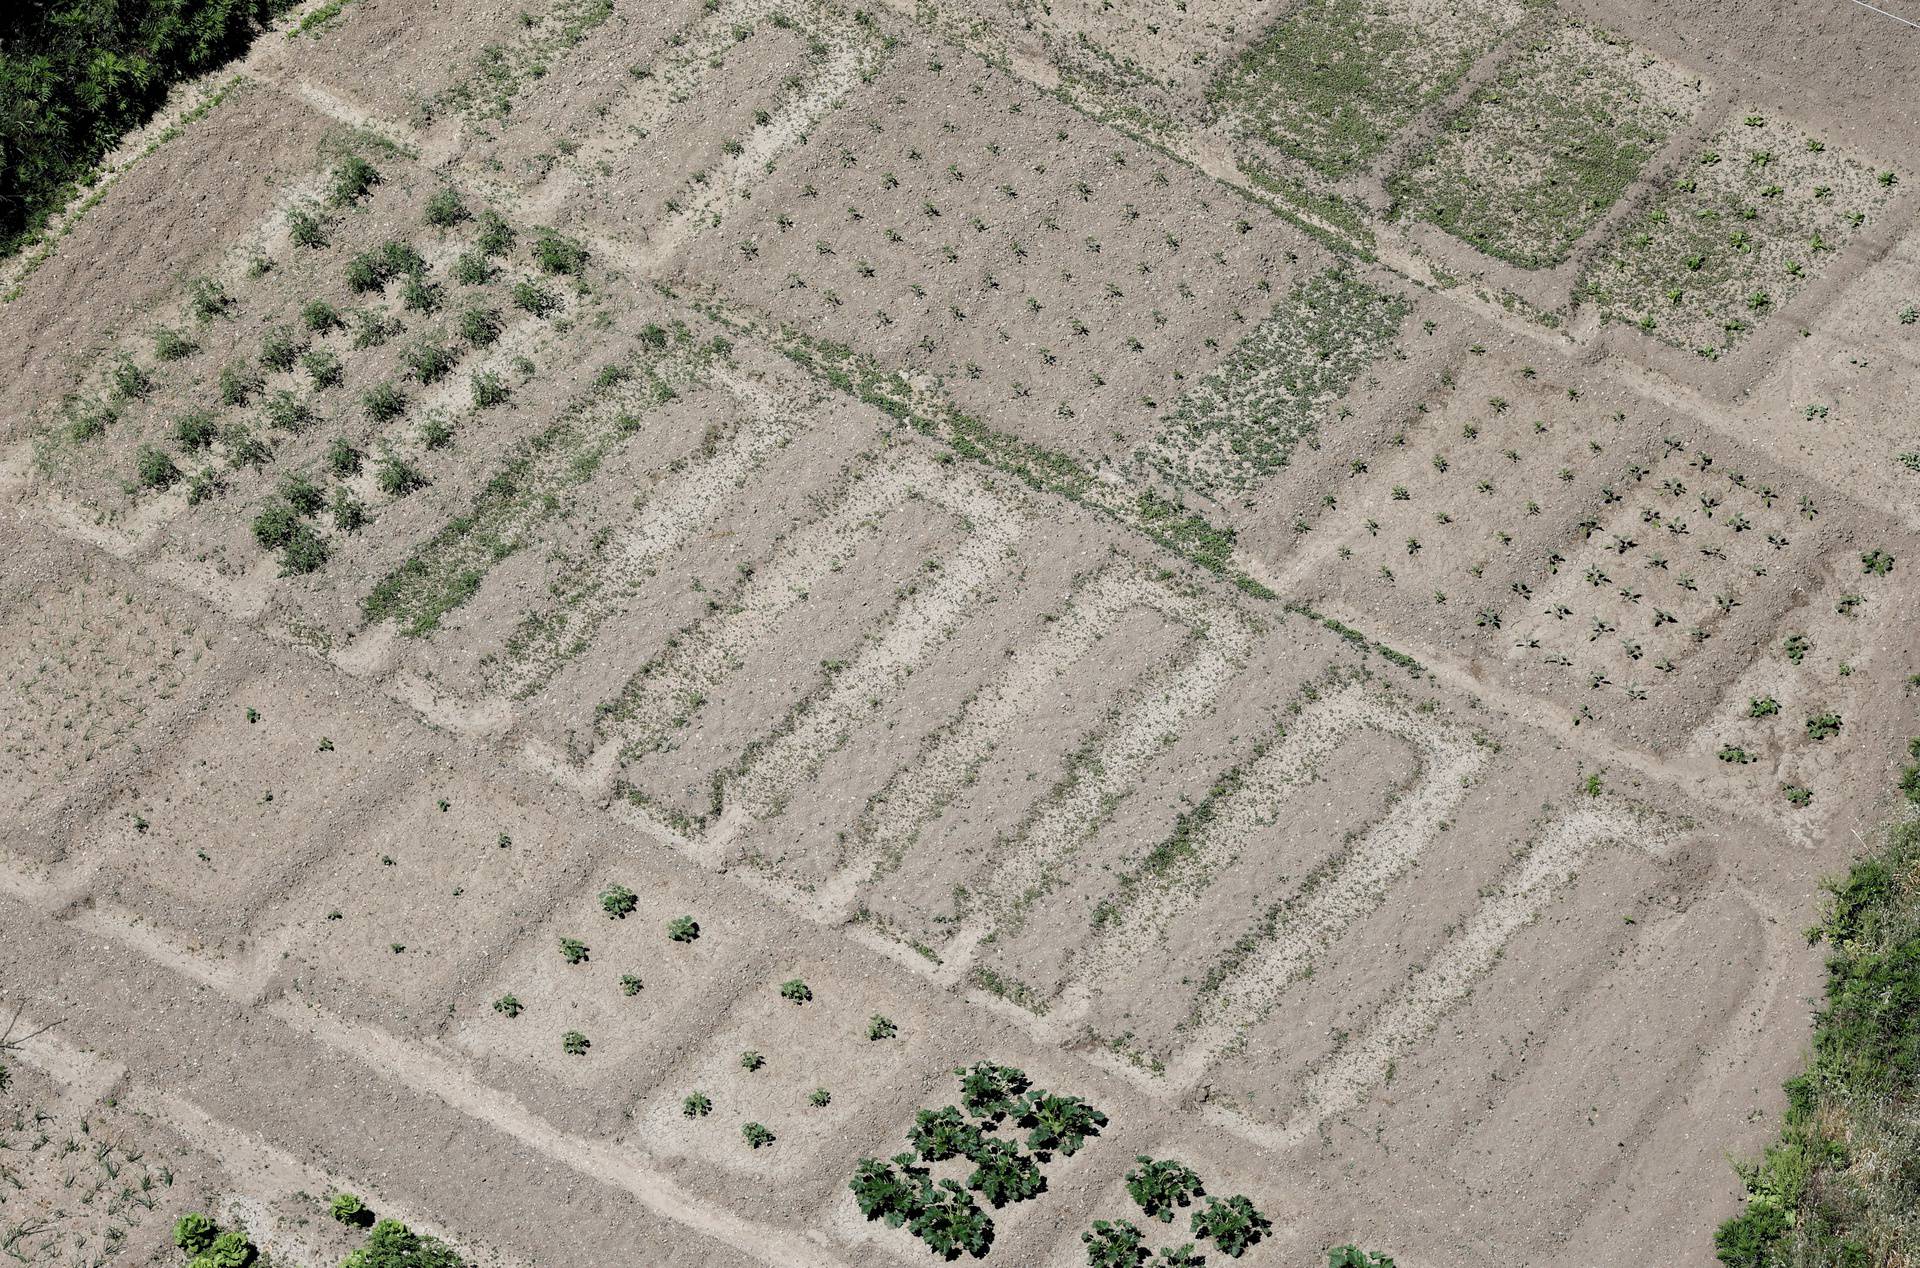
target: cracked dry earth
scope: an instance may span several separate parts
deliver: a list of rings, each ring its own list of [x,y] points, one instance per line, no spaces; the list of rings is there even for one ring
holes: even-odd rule
[[[1428,1265],[1703,1262],[1802,1054],[1820,963],[1804,943],[1820,876],[1845,866],[1920,715],[1920,455],[1913,120],[1858,85],[1913,83],[1920,51],[1869,15],[1800,4],[1735,51],[1701,42],[1743,6],[1235,3],[631,3],[354,0],[304,35],[277,29],[121,148],[86,201],[0,276],[0,1002],[26,1026],[0,1123],[0,1220],[23,1263],[173,1263],[170,1222],[189,1207],[241,1222],[276,1264],[335,1263],[351,1244],[315,1202],[348,1190],[488,1264],[877,1266],[930,1259],[908,1232],[863,1220],[845,1183],[859,1158],[895,1154],[916,1110],[952,1100],[954,1067],[992,1059],[1094,1101],[1110,1123],[995,1219],[992,1261],[1070,1266],[1090,1220],[1135,1216],[1122,1179],[1140,1153],[1182,1159],[1273,1221],[1245,1263],[1306,1264],[1350,1241]],[[1543,220],[1539,174],[1579,163],[1525,112],[1563,100],[1634,119],[1645,151],[1619,154],[1576,217]],[[1853,86],[1824,104],[1790,93],[1778,64],[1812,51],[1856,58]],[[1581,48],[1604,50],[1604,75],[1507,103],[1502,69],[1581,76]],[[1350,60],[1335,88],[1306,73],[1318,49]],[[610,920],[598,896],[616,884],[638,901]],[[1431,214],[1452,189],[1492,202]]]

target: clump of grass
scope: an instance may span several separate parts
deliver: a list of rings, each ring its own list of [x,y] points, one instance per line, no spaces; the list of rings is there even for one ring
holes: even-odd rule
[[[491,280],[498,271],[486,256],[476,251],[464,252],[457,258],[453,267],[453,275],[456,281],[467,286],[482,285]]]
[[[324,459],[325,465],[331,473],[340,478],[346,478],[360,471],[362,464],[362,454],[344,437],[335,437],[328,447]]]
[[[425,386],[438,381],[451,371],[457,359],[454,353],[444,345],[428,341],[422,341],[407,349],[402,355],[402,360],[411,376]]]
[[[279,372],[290,371],[307,346],[290,328],[277,326],[269,329],[262,339],[260,354],[260,364],[271,370]]]
[[[219,376],[217,388],[219,399],[223,405],[235,407],[245,406],[263,386],[261,376],[243,362],[235,362],[223,367]]]
[[[123,355],[116,363],[109,374],[109,382],[113,395],[122,400],[143,399],[151,394],[155,386],[154,380],[147,372],[129,357]]]
[[[515,240],[515,232],[502,216],[489,208],[480,214],[480,234],[475,246],[483,255],[496,257],[506,255],[512,250]]]
[[[301,356],[301,366],[308,375],[315,390],[323,390],[339,385],[344,379],[344,366],[336,355],[325,349],[311,349]]]

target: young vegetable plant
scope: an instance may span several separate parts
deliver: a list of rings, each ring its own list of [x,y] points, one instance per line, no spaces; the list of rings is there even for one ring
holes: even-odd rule
[[[705,1093],[696,1090],[683,1099],[681,1108],[684,1117],[691,1119],[703,1117],[709,1114],[712,1108],[712,1101]]]
[[[742,1125],[742,1134],[748,1145],[755,1150],[773,1144],[776,1138],[774,1133],[758,1122],[748,1122]]]
[[[811,1001],[813,997],[813,993],[803,980],[795,978],[782,983],[779,990],[781,997],[796,1005],[803,1005]]]
[[[1176,1208],[1189,1206],[1193,1199],[1204,1194],[1204,1187],[1198,1174],[1185,1164],[1172,1160],[1155,1160],[1145,1154],[1136,1157],[1138,1167],[1128,1173],[1125,1179],[1129,1194],[1145,1215],[1163,1222],[1171,1222]]]
[[[1245,1195],[1234,1195],[1225,1199],[1206,1197],[1206,1209],[1193,1213],[1190,1223],[1192,1232],[1201,1239],[1211,1239],[1223,1254],[1236,1258],[1260,1241],[1271,1228],[1271,1222],[1259,1212]]]
[[[618,920],[630,915],[637,907],[637,897],[631,889],[614,883],[600,893],[599,900],[601,907],[610,918]]]
[[[667,926],[667,933],[670,940],[682,943],[691,943],[700,936],[700,926],[691,916],[683,915],[671,920]]]

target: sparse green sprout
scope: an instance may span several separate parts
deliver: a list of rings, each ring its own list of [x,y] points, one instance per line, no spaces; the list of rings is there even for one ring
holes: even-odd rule
[[[562,1035],[561,1045],[564,1053],[568,1055],[585,1055],[591,1043],[584,1034],[578,1031],[569,1031]]]
[[[319,249],[330,245],[326,222],[307,207],[297,207],[289,210],[286,216],[290,240],[294,246],[310,249]]]
[[[792,979],[780,984],[779,991],[781,997],[797,1005],[802,1005],[812,1000],[813,994],[810,988],[801,979]]]
[[[1156,1160],[1146,1155],[1138,1155],[1136,1161],[1139,1165],[1125,1176],[1128,1192],[1144,1214],[1163,1223],[1172,1221],[1176,1207],[1186,1207],[1197,1197],[1204,1195],[1204,1188],[1198,1174],[1185,1164],[1172,1160]]]
[[[1329,1250],[1328,1268],[1396,1268],[1394,1259],[1384,1254],[1369,1253],[1353,1245],[1346,1245]]]
[[[709,1114],[712,1108],[712,1101],[705,1093],[696,1090],[683,1099],[682,1104],[683,1116],[690,1119],[703,1117]]]
[[[823,1087],[818,1087],[811,1092],[808,1097],[808,1104],[815,1108],[823,1108],[830,1104],[832,1098],[829,1090]]]
[[[1194,1213],[1191,1218],[1191,1230],[1199,1239],[1212,1239],[1219,1250],[1230,1257],[1237,1258],[1263,1238],[1271,1229],[1271,1222],[1256,1209],[1248,1198],[1242,1195],[1234,1195],[1224,1199],[1207,1197],[1205,1209]]]
[[[1789,661],[1796,666],[1802,664],[1813,647],[1812,641],[1805,635],[1796,633],[1787,637],[1783,644],[1785,653]]]
[[[202,321],[230,315],[235,306],[233,300],[216,281],[202,277],[193,279],[188,285],[188,307],[195,317]]]
[[[765,1058],[759,1051],[749,1049],[742,1052],[739,1057],[739,1063],[742,1069],[748,1072],[756,1072],[765,1065]]]
[[[589,958],[589,950],[586,944],[577,939],[563,937],[559,939],[559,947],[564,960],[568,965],[575,965],[586,962]]]
[[[871,1041],[879,1041],[894,1038],[898,1032],[898,1026],[887,1017],[876,1014],[870,1017],[866,1030],[866,1036]]]
[[[1730,744],[1722,747],[1718,752],[1719,760],[1730,764],[1741,765],[1750,764],[1758,759],[1744,748]]]
[[[756,1150],[774,1143],[776,1136],[762,1124],[755,1122],[748,1122],[742,1125],[742,1135],[749,1146]]]
[[[674,918],[667,924],[667,933],[670,940],[683,943],[690,943],[700,937],[700,926],[691,916],[683,915]]]
[[[1748,716],[1752,718],[1761,718],[1777,714],[1780,710],[1780,706],[1777,700],[1770,696],[1750,697],[1749,712]]]

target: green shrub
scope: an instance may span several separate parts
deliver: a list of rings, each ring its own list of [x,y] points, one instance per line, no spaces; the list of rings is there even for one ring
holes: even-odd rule
[[[454,437],[454,431],[450,421],[440,412],[436,410],[423,420],[420,426],[420,437],[422,445],[427,451],[436,451],[451,445]]]
[[[495,211],[488,209],[480,214],[480,234],[476,246],[485,256],[501,256],[511,251],[515,241],[515,234],[509,224]]]
[[[461,339],[476,349],[489,346],[497,341],[504,326],[498,310],[479,306],[472,306],[462,312],[458,321],[458,332]]]
[[[583,271],[589,254],[582,243],[566,237],[551,229],[543,229],[538,232],[533,250],[535,262],[543,272],[552,275],[578,275]]]
[[[344,367],[336,355],[326,349],[315,349],[307,352],[301,358],[302,367],[308,375],[315,390],[323,390],[339,385],[344,379]]]
[[[335,206],[348,206],[364,198],[381,179],[379,172],[366,159],[352,154],[340,162],[331,173],[328,186],[328,201]]]
[[[391,276],[382,258],[376,252],[361,252],[350,258],[345,267],[345,279],[349,289],[356,293],[369,293],[382,289]]]
[[[177,418],[174,427],[174,440],[190,453],[208,449],[218,437],[219,428],[212,414],[204,410],[191,410]]]
[[[296,433],[304,431],[312,422],[313,414],[311,407],[289,390],[279,390],[264,402],[264,415],[274,427]]]
[[[469,377],[473,404],[476,409],[486,409],[502,404],[510,398],[511,390],[503,378],[497,373],[476,371]]]
[[[568,965],[575,965],[587,962],[590,957],[589,948],[581,940],[563,937],[559,939],[559,947],[564,960]]]
[[[712,1108],[711,1099],[703,1092],[696,1090],[683,1099],[682,1106],[683,1116],[689,1119],[703,1117],[709,1114]]]
[[[1205,1197],[1206,1209],[1194,1212],[1191,1218],[1191,1231],[1200,1239],[1211,1239],[1222,1253],[1236,1258],[1261,1240],[1271,1229],[1271,1222],[1256,1209],[1248,1198],[1242,1195],[1234,1195],[1224,1199]]]
[[[569,1031],[562,1035],[561,1045],[564,1053],[568,1055],[585,1055],[591,1044],[585,1035],[578,1031]]]
[[[324,505],[324,494],[320,487],[303,473],[290,473],[282,479],[279,489],[279,496],[301,516],[311,516],[319,512]]]
[[[155,385],[149,374],[130,358],[122,355],[109,373],[109,382],[114,395],[123,400],[143,399],[151,393]]]
[[[461,284],[469,286],[482,285],[491,280],[497,271],[484,254],[470,250],[461,254],[456,260],[452,270],[455,280]]]
[[[689,944],[700,936],[700,926],[691,916],[683,915],[674,918],[667,924],[667,933],[670,940]]]
[[[423,474],[396,454],[388,453],[382,457],[376,472],[376,485],[384,495],[394,497],[404,496],[425,486],[427,482]]]
[[[179,478],[180,472],[169,456],[162,451],[150,445],[144,445],[136,452],[135,473],[139,486],[147,489],[162,490],[172,486]]]
[[[530,279],[523,279],[514,285],[511,294],[513,305],[537,317],[546,317],[559,308],[561,302],[553,293]]]
[[[316,299],[308,302],[301,308],[301,319],[306,328],[313,333],[322,334],[342,327],[344,323],[338,311],[334,306],[323,300]]]
[[[362,393],[362,404],[369,419],[377,423],[390,421],[405,410],[407,403],[406,395],[391,382],[382,382]]]
[[[444,345],[424,340],[406,349],[401,358],[411,376],[423,385],[429,385],[445,377],[457,361],[455,354]]]
[[[355,312],[352,346],[357,350],[382,346],[394,335],[404,330],[401,323],[375,311],[363,309]]]
[[[758,1122],[747,1122],[742,1125],[742,1135],[749,1146],[756,1150],[774,1143],[776,1138],[774,1133]]]
[[[227,452],[229,466],[234,469],[264,466],[273,459],[272,446],[254,434],[244,422],[233,422],[224,429],[221,440]]]
[[[157,359],[164,362],[180,361],[199,350],[199,344],[190,337],[170,327],[157,328],[154,334],[154,351]]]
[[[277,498],[268,502],[255,517],[252,523],[252,533],[258,545],[264,549],[279,549],[291,540],[300,520],[298,512],[283,500]]]
[[[1147,1217],[1170,1223],[1177,1207],[1183,1208],[1191,1204],[1192,1199],[1205,1194],[1199,1175],[1185,1164],[1172,1160],[1155,1160],[1146,1155],[1138,1155],[1136,1161],[1139,1165],[1125,1177],[1128,1193]]]
[[[336,436],[330,444],[324,458],[325,463],[329,471],[336,476],[344,478],[360,472],[362,462],[362,456],[359,450],[343,437]]]
[[[425,223],[442,228],[448,228],[470,218],[470,214],[456,191],[448,186],[441,186],[427,200],[424,213]]]
[[[929,1174],[923,1169],[915,1166],[913,1154],[904,1153],[894,1157],[890,1163],[868,1158],[859,1161],[849,1182],[849,1187],[863,1216],[868,1220],[884,1220],[889,1227],[900,1228],[918,1213],[922,1205],[922,1192],[930,1186]]]
[[[1138,1227],[1126,1221],[1095,1220],[1090,1230],[1080,1234],[1086,1249],[1086,1261],[1090,1268],[1137,1268],[1147,1260],[1148,1254],[1141,1231]]]
[[[637,897],[631,889],[619,884],[611,884],[599,894],[599,902],[604,912],[612,919],[623,919],[637,910]]]
[[[779,993],[782,998],[797,1005],[804,1005],[812,1000],[814,994],[805,982],[799,979],[792,979],[780,984]]]
[[[287,212],[287,221],[290,241],[296,246],[311,249],[320,249],[329,245],[329,235],[326,224],[318,215],[306,208],[293,208]]]

